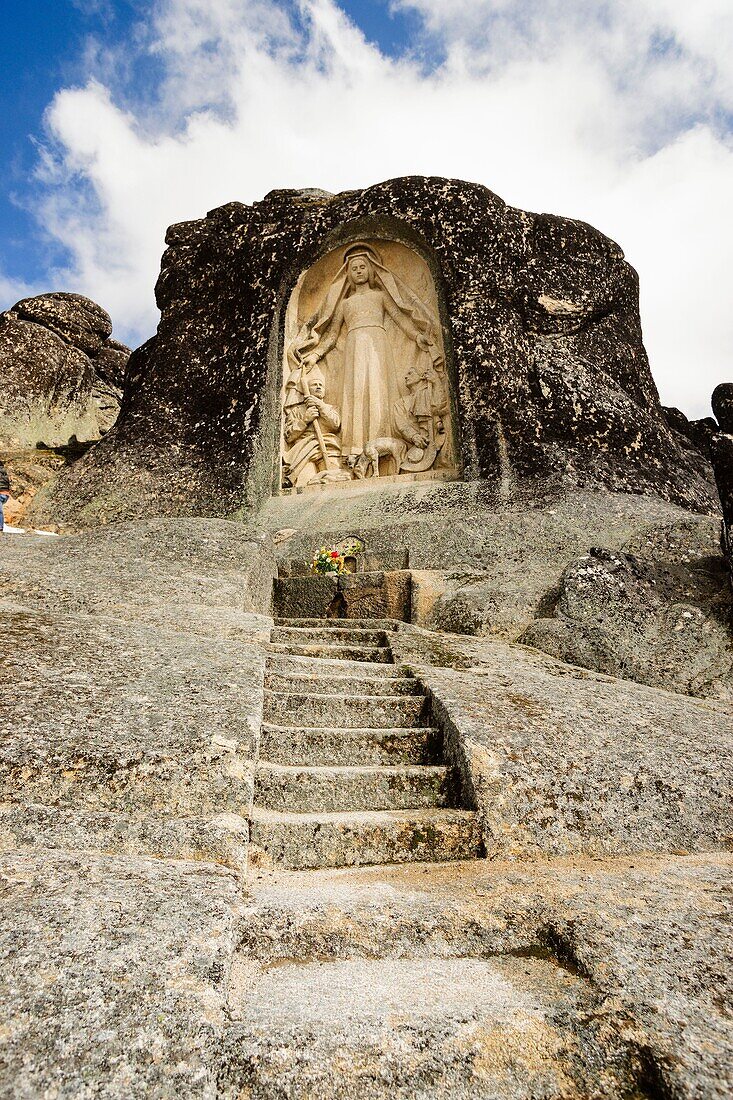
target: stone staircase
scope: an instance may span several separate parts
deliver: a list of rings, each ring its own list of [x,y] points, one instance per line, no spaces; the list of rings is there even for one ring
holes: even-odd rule
[[[418,681],[394,665],[388,637],[395,626],[390,621],[369,620],[278,619],[271,635],[265,678],[265,699],[250,832],[255,858],[259,849],[280,868],[303,869],[404,862],[472,859],[481,856],[481,835],[476,813],[460,806],[460,794],[450,768],[443,762],[443,732],[431,724],[431,706]]]

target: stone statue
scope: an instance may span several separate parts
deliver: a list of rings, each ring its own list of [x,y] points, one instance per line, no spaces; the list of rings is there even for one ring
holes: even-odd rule
[[[341,425],[341,420],[338,410],[324,401],[325,381],[322,372],[316,368],[309,373],[307,380],[297,375],[289,382],[286,394],[285,405],[284,439],[287,449],[284,455],[283,480],[293,486],[303,485],[315,481],[332,479],[332,475],[339,474],[340,443],[336,435]]]
[[[428,469],[434,462],[441,444],[439,416],[447,413],[447,387],[439,381],[444,374],[444,358],[437,339],[438,319],[408,286],[383,264],[381,255],[374,245],[358,241],[345,250],[341,267],[328,288],[315,317],[303,326],[287,350],[289,376],[286,391],[286,425],[289,390],[308,384],[320,362],[327,366],[330,393],[337,396],[340,418],[339,452],[341,469],[350,476],[365,477],[364,463],[357,469],[358,460],[369,450],[374,457],[376,440],[383,443],[398,469]],[[372,462],[373,473],[378,474],[376,462]]]

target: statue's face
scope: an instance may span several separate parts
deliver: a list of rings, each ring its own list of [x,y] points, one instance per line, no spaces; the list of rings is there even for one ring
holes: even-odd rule
[[[323,381],[319,379],[313,379],[310,384],[309,388],[312,395],[320,399],[323,399],[325,389]]]
[[[358,285],[369,282],[369,268],[367,260],[363,257],[358,256],[350,259],[348,270],[353,282]]]

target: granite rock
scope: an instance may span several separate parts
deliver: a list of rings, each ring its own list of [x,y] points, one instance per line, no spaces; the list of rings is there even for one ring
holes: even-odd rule
[[[730,592],[722,559],[717,557],[688,562],[658,562],[627,553],[593,548],[589,554],[570,564],[562,578],[552,617],[540,617],[523,632],[522,641],[572,664],[675,691],[733,701],[733,639],[730,628]]]
[[[216,1049],[225,1019],[228,975],[237,938],[241,905],[236,876],[213,866],[46,851],[0,854],[0,979],[5,1021],[0,1042],[0,1092],[8,1098],[55,1097],[59,1100],[98,1097],[188,1097],[212,1100],[215,1090]]]
[[[256,877],[246,909],[241,947],[230,974],[231,1021],[224,1033],[219,1077],[223,1097],[284,1095],[299,1081],[318,1082],[319,1097],[380,1096],[536,1098],[673,1097],[683,1100],[724,1100],[733,1089],[732,1032],[729,1009],[733,951],[730,932],[731,855],[636,856],[632,859],[560,859],[518,863],[484,862]],[[485,966],[481,984],[461,984],[469,962]],[[345,979],[354,993],[348,1011],[336,1011]],[[253,988],[263,992],[261,1014],[250,997]]]
[[[7,686],[0,696],[0,982],[5,1014],[0,1036],[0,1093],[9,1097],[200,1097],[204,1100],[373,1097],[598,1100],[725,1100],[731,1094],[731,893],[730,820],[732,723],[729,704],[680,695],[572,667],[527,647],[399,625],[389,636],[397,661],[418,674],[447,733],[448,758],[477,804],[488,860],[275,875],[246,866],[252,759],[257,753],[275,552],[272,538],[227,521],[154,519],[109,525],[75,536],[5,540],[0,565],[0,663]],[[507,620],[516,626],[592,532],[627,556],[702,571],[716,523],[653,498],[589,493],[555,498],[529,511],[485,507],[471,527],[460,526],[485,489],[465,485],[406,493],[401,525],[390,523],[398,505],[389,492],[371,505],[370,552],[406,545],[418,563],[449,566],[460,550],[465,568],[499,569]],[[270,677],[299,674],[300,707],[313,709],[303,657],[276,658]],[[291,558],[316,529],[280,522],[277,551]],[[529,571],[534,580],[512,604],[513,578]],[[282,520],[284,497],[260,518]],[[379,665],[390,681],[400,668]]]
[[[202,520],[185,526],[164,520],[113,526],[78,536],[50,539],[34,535],[6,542],[0,572],[0,667],[11,689],[0,696],[0,848],[80,849],[224,863],[240,870],[245,867],[255,760],[262,716],[264,664],[273,571],[271,543],[232,523]]]
[[[275,191],[250,207],[234,201],[209,213],[206,218],[170,227],[156,292],[162,318],[156,336],[134,354],[127,369],[123,413],[115,428],[79,467],[62,475],[54,492],[38,500],[39,517],[79,527],[124,515],[116,486],[127,484],[136,514],[203,514],[222,517],[253,508],[271,493],[279,466],[279,405],[283,311],[300,273],[325,252],[359,236],[392,237],[423,254],[436,279],[454,388],[464,476],[497,485],[553,477],[567,485],[651,493],[703,512],[718,508],[711,470],[704,456],[669,428],[658,400],[640,333],[637,278],[618,245],[585,223],[513,209],[481,185],[435,178],[408,177],[333,196],[311,191]]]
[[[66,343],[92,358],[101,350],[104,343],[111,335],[112,323],[108,314],[97,304],[81,295],[62,292],[44,294],[19,301],[11,311],[22,319],[43,327],[57,334]]]
[[[710,439],[718,430],[718,423],[712,416],[690,421],[682,411],[674,407],[663,407],[663,413],[671,429],[683,437],[709,459],[710,455]]]
[[[727,434],[733,434],[733,383],[720,383],[713,392],[711,400],[712,409],[721,431]]]
[[[489,857],[560,856],[576,853],[599,855],[646,851],[712,851],[733,843],[729,808],[733,789],[733,719],[729,704],[699,700],[574,668],[526,647],[435,633],[403,625],[391,641],[394,656],[418,675],[433,695],[433,711],[450,733],[448,747],[484,819],[484,843]]]
[[[710,600],[700,605],[718,615],[730,594],[721,597],[720,519],[692,514],[653,496],[565,490],[552,483],[528,494],[518,491],[505,498],[486,482],[394,486],[369,493],[343,491],[275,497],[259,512],[258,522],[277,539],[276,553],[287,574],[293,559],[309,560],[318,545],[336,543],[347,529],[364,539],[373,569],[390,560],[399,549],[412,576],[411,619],[418,625],[450,632],[497,636],[514,642],[539,617],[549,615],[557,604],[564,570],[595,546],[637,555],[665,567],[688,569],[696,576],[710,575]],[[288,581],[295,591],[297,577]]]
[[[0,564],[0,601],[31,610],[104,616],[122,622],[135,622],[166,632],[178,632],[234,639],[269,630],[269,621],[261,618],[269,613],[275,567],[272,543],[266,535],[250,532],[239,524],[216,520],[191,520],[184,524],[164,519],[112,525],[59,540],[33,536],[6,542]]]
[[[167,631],[121,619],[31,611],[1,603],[0,630],[3,674],[12,687],[0,705],[0,802],[20,801],[54,807],[125,812],[134,815],[152,812],[188,817],[226,813],[248,815],[252,797],[251,763],[256,753],[261,717],[264,661],[254,616],[248,645],[241,635],[235,642]]]
[[[123,345],[109,339],[113,326],[108,315],[100,306],[79,294],[50,293],[22,300],[0,316],[0,369],[4,386],[0,395],[0,445],[9,447],[65,444],[71,436],[95,440],[113,425],[119,411],[122,377],[130,351]]]
[[[720,428],[719,432],[711,437],[710,444],[710,455],[723,511],[724,527],[722,540],[724,553],[727,558],[733,586],[733,383],[721,383],[713,392],[711,403]]]

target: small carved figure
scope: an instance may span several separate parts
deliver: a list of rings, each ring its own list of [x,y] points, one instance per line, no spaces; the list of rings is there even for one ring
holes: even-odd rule
[[[448,401],[443,380],[433,367],[416,368],[410,367],[404,377],[409,395],[396,404],[394,411],[394,423],[396,431],[402,438],[380,437],[367,442],[354,467],[354,476],[360,479],[367,477],[371,468],[373,477],[379,477],[379,457],[391,457],[395,465],[395,474],[402,470],[418,472],[430,469],[445,441],[442,418],[448,412]]]
[[[408,453],[408,448],[404,440],[390,437],[381,437],[367,442],[362,453],[358,458],[354,466],[354,476],[358,479],[363,479],[367,477],[371,468],[373,477],[379,477],[379,457],[391,457],[395,465],[394,474],[398,472]],[[422,450],[418,455],[422,457]]]
[[[408,396],[400,401],[395,409],[395,425],[397,432],[413,446],[400,467],[407,472],[420,472],[429,469],[434,463],[446,440],[444,419],[449,412],[449,402],[443,375],[431,365],[418,367],[409,367],[405,377],[405,383],[408,389]]]
[[[343,472],[340,468],[340,443],[336,434],[340,428],[341,422],[338,410],[324,401],[325,381],[322,373],[317,369],[311,371],[305,384],[301,370],[289,379],[286,395],[285,408],[284,441],[288,448],[285,452],[283,478],[292,486],[304,485],[316,480],[322,480],[325,475],[335,474],[335,480],[343,480]]]

